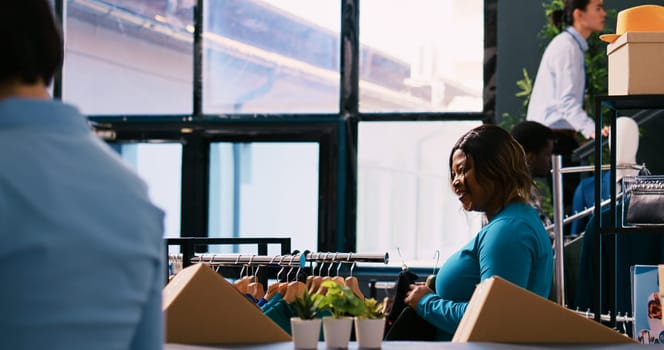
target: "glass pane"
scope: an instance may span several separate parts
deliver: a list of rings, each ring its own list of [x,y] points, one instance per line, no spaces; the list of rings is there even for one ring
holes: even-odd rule
[[[267,0],[263,1],[229,0],[205,1],[204,38],[203,109],[205,113],[314,113],[337,112],[339,103],[339,60],[340,6],[338,0]]]
[[[116,144],[112,146],[121,156],[139,175],[148,185],[150,198],[160,208],[165,211],[165,236],[180,237],[181,205],[181,181],[182,159],[182,148],[181,144],[169,143],[151,144],[143,143],[141,144]]]
[[[75,104],[86,114],[192,114],[193,68],[192,52],[193,42],[193,1],[145,0],[68,0],[66,14],[65,64],[63,74],[63,100]]]
[[[360,86],[359,107],[361,112],[444,112],[461,111],[466,112],[481,111],[483,106],[482,97],[483,80],[484,20],[483,0],[411,0],[406,7],[401,0],[361,0],[360,5]]]
[[[316,143],[221,143],[211,143],[210,164],[210,196],[209,237],[291,237],[291,245],[292,249],[317,251],[319,145]],[[218,247],[216,252],[255,252],[244,248]],[[279,255],[278,246],[271,247],[270,254]]]
[[[467,242],[480,228],[481,218],[479,214],[464,211],[449,185],[449,153],[457,139],[465,132],[482,123],[478,121],[463,121],[419,122],[363,122],[359,123],[357,213],[357,251],[389,252],[392,265],[399,265],[404,261],[413,266],[433,266],[435,252],[440,251],[438,266],[451,254]]]

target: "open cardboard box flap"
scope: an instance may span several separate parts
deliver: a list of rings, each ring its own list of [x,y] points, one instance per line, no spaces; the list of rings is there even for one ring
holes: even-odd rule
[[[481,282],[476,288],[472,296],[465,313],[453,337],[452,342],[488,342],[511,343],[549,343],[590,344],[635,343],[633,339],[619,333],[595,321],[586,318],[553,302],[515,285],[501,278],[495,276]]]
[[[291,340],[290,336],[264,314],[262,310],[252,303],[220,275],[204,264],[195,264],[180,271],[163,289],[163,311],[165,316],[166,330],[166,342],[190,344],[255,344],[281,342]]]

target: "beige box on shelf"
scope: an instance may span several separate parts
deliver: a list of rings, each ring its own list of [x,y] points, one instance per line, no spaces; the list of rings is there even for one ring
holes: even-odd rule
[[[453,337],[452,342],[478,342],[560,344],[592,344],[635,343],[634,340],[595,321],[580,315],[551,301],[498,277],[492,277],[485,280],[477,286],[468,305],[465,313]]]
[[[629,32],[620,36],[612,43],[607,45],[608,65],[608,95],[616,95],[659,94],[664,94],[664,32]]]
[[[209,267],[203,264],[195,264],[180,271],[163,289],[163,304],[162,308],[165,318],[166,342],[190,344],[258,344],[290,341],[291,337],[244,296],[230,283]]]

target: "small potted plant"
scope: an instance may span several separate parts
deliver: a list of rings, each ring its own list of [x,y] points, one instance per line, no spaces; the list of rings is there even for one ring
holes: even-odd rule
[[[295,349],[316,349],[318,344],[321,326],[321,319],[318,317],[321,310],[319,306],[321,300],[321,296],[316,294],[312,295],[305,291],[302,297],[296,297],[294,301],[291,305],[297,316],[290,319],[292,336]]]
[[[383,312],[383,304],[378,302],[373,298],[366,298],[364,301],[364,311],[356,316],[355,321],[355,332],[359,348],[366,349],[376,349],[381,348],[385,326],[385,316]]]
[[[323,329],[326,346],[328,348],[348,348],[351,333],[353,317],[365,312],[365,304],[360,298],[356,296],[350,288],[340,285],[333,281],[324,281],[321,285],[323,293],[321,297],[321,307],[328,310],[333,315],[329,317],[323,317]]]

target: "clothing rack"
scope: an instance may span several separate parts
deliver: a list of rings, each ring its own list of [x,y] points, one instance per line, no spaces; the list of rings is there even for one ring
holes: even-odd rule
[[[563,225],[567,224],[579,219],[589,216],[594,213],[595,205],[585,209],[572,215],[565,217],[563,221]],[[607,199],[600,203],[600,207],[602,208],[610,204],[611,199]],[[552,224],[545,227],[546,231],[553,231],[555,227],[555,224]],[[622,193],[620,193],[616,196],[616,200],[622,200]]]
[[[554,249],[555,255],[554,264],[554,268],[556,287],[556,298],[559,305],[566,305],[565,294],[563,246],[563,225],[581,218],[588,216],[594,212],[595,206],[574,214],[566,218],[563,218],[564,209],[562,195],[562,174],[568,173],[589,172],[594,172],[596,168],[594,165],[586,166],[562,167],[562,156],[555,154],[552,158],[552,165],[553,187],[552,189],[553,199],[554,223],[546,228],[549,231],[553,230],[554,234]],[[645,166],[634,164],[618,164],[614,169],[625,169],[642,170]],[[609,199],[599,203],[601,208],[612,203]],[[610,170],[612,165],[602,165],[601,170]],[[619,193],[615,198],[618,200],[623,195]]]
[[[625,323],[629,323],[634,322],[634,318],[629,316],[626,313],[623,317],[619,312],[615,317],[616,322]],[[595,319],[595,314],[589,311],[585,311],[575,310],[570,310],[575,313],[588,319]],[[599,317],[600,320],[606,322],[611,322],[611,313],[607,314],[600,314]]]
[[[259,282],[266,286],[269,278],[278,278],[285,267],[298,268],[295,277],[299,275],[301,269],[305,268],[306,263],[320,263],[319,270],[324,264],[329,263],[328,274],[333,264],[338,264],[336,271],[339,273],[339,269],[343,264],[354,264],[358,262],[366,262],[387,264],[389,260],[389,253],[349,253],[327,252],[313,253],[306,252],[289,255],[285,254],[272,256],[251,254],[214,254],[210,253],[198,254],[188,259],[190,263],[202,263],[217,267],[216,272],[226,270],[223,275],[230,278],[242,277],[243,272],[256,267],[254,271]],[[169,262],[175,266],[182,267],[178,263],[182,262],[183,254],[169,255]],[[354,265],[350,267],[351,274]],[[292,270],[286,274],[291,274]]]
[[[389,253],[349,253],[327,252],[320,252],[318,253],[299,253],[292,255],[276,255],[272,256],[245,254],[200,254],[191,258],[191,263],[202,262],[214,265],[273,265],[304,268],[307,262],[329,263],[331,264],[340,263],[370,262],[387,264],[389,261]]]

